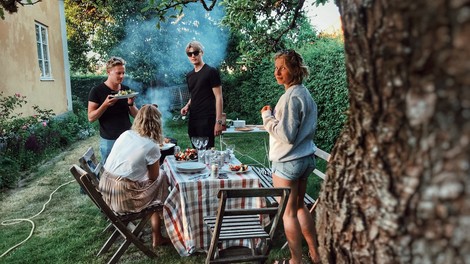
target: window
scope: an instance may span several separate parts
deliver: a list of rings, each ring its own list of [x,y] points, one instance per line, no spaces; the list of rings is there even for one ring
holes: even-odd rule
[[[47,27],[41,24],[37,23],[36,24],[35,26],[36,32],[37,45],[38,59],[39,66],[41,73],[40,79],[52,79],[50,60],[48,42],[48,32]]]

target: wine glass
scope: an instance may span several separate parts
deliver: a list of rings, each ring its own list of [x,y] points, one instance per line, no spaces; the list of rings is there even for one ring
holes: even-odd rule
[[[227,150],[229,154],[234,154],[235,146],[236,145],[230,144],[226,146],[226,150]]]
[[[228,157],[227,158],[229,162],[232,158],[233,155],[234,157],[235,145],[231,144],[227,144],[229,145],[226,145],[226,152]]]
[[[201,142],[202,142],[201,146],[203,149],[207,149],[205,148],[207,147],[209,138],[207,137],[201,137]]]
[[[200,137],[191,137],[191,141],[193,145],[196,149],[200,150],[202,142]]]

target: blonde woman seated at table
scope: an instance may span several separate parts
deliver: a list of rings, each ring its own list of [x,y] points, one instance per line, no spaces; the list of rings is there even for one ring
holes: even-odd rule
[[[139,212],[154,202],[163,202],[168,195],[168,181],[164,171],[160,169],[159,159],[161,155],[159,145],[163,140],[162,131],[161,114],[157,108],[153,105],[145,105],[138,111],[131,129],[122,133],[116,141],[104,166],[105,171],[100,179],[99,188],[103,195],[104,200],[117,213]],[[169,243],[169,239],[162,236],[161,231],[161,219],[159,214],[155,213],[151,217],[153,247]]]

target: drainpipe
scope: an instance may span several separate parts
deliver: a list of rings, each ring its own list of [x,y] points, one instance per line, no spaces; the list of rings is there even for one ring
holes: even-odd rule
[[[67,35],[66,30],[65,9],[64,4],[64,0],[59,0],[59,5],[60,21],[61,27],[62,45],[63,49],[64,67],[65,83],[66,87],[67,105],[67,110],[69,111],[73,111],[72,102],[71,84],[70,79],[70,66],[68,54]]]

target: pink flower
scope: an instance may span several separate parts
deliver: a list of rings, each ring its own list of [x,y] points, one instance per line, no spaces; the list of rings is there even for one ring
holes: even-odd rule
[[[42,123],[43,127],[46,127],[47,126],[47,122],[43,121]]]
[[[22,127],[23,130],[26,130],[27,128],[26,124],[25,126],[24,124]]]
[[[21,97],[21,94],[19,93],[15,93],[16,98],[17,97]]]

